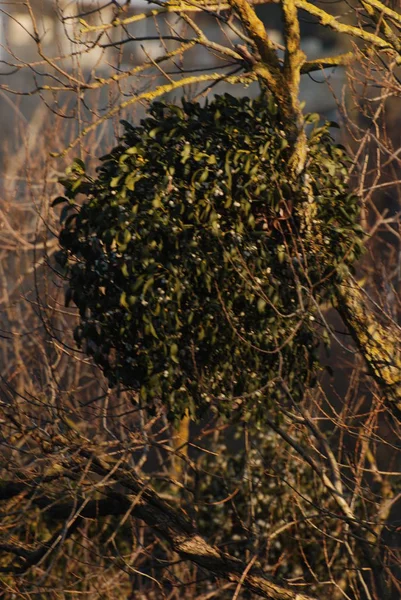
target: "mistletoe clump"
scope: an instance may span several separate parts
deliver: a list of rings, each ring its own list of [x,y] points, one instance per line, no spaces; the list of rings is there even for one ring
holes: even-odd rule
[[[86,175],[82,161],[75,161],[65,182],[66,198],[58,198],[54,203],[64,203],[58,260],[68,275],[67,303],[71,298],[79,309],[80,322],[73,335],[103,370],[112,385],[119,383],[139,391],[139,398],[150,408],[160,401],[168,406],[171,417],[179,417],[187,408],[193,416],[212,404],[222,413],[231,410],[234,402],[252,407],[255,416],[264,412],[267,398],[281,401],[288,391],[298,400],[311,382],[318,341],[314,317],[316,303],[329,299],[340,277],[361,251],[357,199],[347,191],[347,155],[329,136],[329,126],[315,127],[309,137],[308,163],[302,176],[295,180],[288,168],[288,140],[274,101],[238,99],[225,95],[204,106],[183,101],[182,106],[153,103],[148,116],[137,128],[124,121],[125,132],[118,146],[103,158],[95,180]],[[75,199],[80,192],[86,198],[79,204]]]

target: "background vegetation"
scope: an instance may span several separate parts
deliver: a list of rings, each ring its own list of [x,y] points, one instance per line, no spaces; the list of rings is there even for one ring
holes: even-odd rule
[[[281,41],[267,31],[253,5],[241,0],[228,3],[156,3],[142,12],[125,3],[26,4],[2,8],[4,30],[2,102],[10,104],[18,126],[4,143],[0,235],[2,258],[1,484],[0,579],[4,598],[265,598],[303,600],[326,597],[376,600],[400,598],[399,509],[400,483],[399,440],[400,383],[398,145],[394,116],[399,102],[400,14],[395,8],[375,0],[325,5],[289,0],[280,2]],[[344,148],[337,146],[318,117],[307,118],[299,98],[302,78],[319,76],[330,88],[333,68],[343,69],[344,94],[335,97]],[[331,45],[329,55],[307,56],[303,49],[300,24],[306,19],[348,43]],[[138,123],[151,102],[168,94],[168,104],[153,104],[151,119]],[[32,96],[39,99],[30,126],[24,123]],[[162,319],[161,292],[174,298]],[[161,268],[170,276],[157,288]],[[235,100],[245,93],[262,99]],[[131,124],[120,129],[121,116]],[[153,234],[158,223],[164,235]]]

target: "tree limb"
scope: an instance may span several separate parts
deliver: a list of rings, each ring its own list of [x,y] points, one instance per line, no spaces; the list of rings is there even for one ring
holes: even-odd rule
[[[337,287],[337,309],[366,362],[370,372],[386,395],[389,408],[401,413],[401,347],[400,343],[401,335],[400,329],[395,323],[390,321],[384,326],[378,321],[377,317],[368,306],[367,298],[354,280],[350,278],[347,282]]]
[[[197,532],[194,526],[184,514],[173,508],[163,500],[143,481],[133,472],[115,466],[110,459],[100,458],[84,448],[74,456],[75,467],[79,466],[83,470],[88,468],[88,459],[90,463],[88,470],[104,477],[112,475],[112,483],[117,491],[105,491],[105,498],[97,500],[86,500],[80,499],[55,505],[53,498],[35,495],[30,499],[33,503],[46,511],[47,518],[58,520],[69,519],[76,513],[78,518],[97,518],[108,515],[123,515],[129,510],[132,515],[140,519],[167,540],[171,547],[182,559],[190,561],[212,573],[216,576],[241,585],[258,596],[271,600],[314,600],[311,596],[299,593],[287,587],[280,582],[267,576],[257,565],[247,569],[246,563],[207,543]],[[24,482],[4,481],[0,487],[0,499],[10,498],[22,493],[27,486]],[[29,554],[28,560],[21,555],[20,548],[18,553],[29,569],[33,565],[32,558],[42,559],[49,549],[49,544],[45,544],[43,548],[37,549]],[[32,488],[28,487],[30,494]]]

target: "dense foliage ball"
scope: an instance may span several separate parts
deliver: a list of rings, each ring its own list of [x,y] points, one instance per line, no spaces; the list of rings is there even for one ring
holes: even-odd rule
[[[187,406],[193,415],[211,404],[226,412],[232,408],[234,401],[265,411],[266,398],[282,400],[285,395],[281,382],[285,381],[294,398],[299,399],[310,380],[316,358],[317,338],[313,321],[316,301],[329,297],[344,265],[350,265],[359,251],[358,202],[347,190],[347,158],[342,148],[334,144],[327,127],[313,129],[309,139],[310,149],[307,170],[296,182],[288,174],[288,143],[275,104],[264,100],[236,99],[226,94],[205,105],[184,102],[182,107],[155,102],[149,110],[150,115],[138,128],[124,122],[125,132],[119,145],[103,158],[95,181],[85,175],[83,163],[76,160],[66,181],[65,204],[58,259],[67,270],[69,282],[68,298],[78,306],[81,320],[74,337],[103,369],[111,384],[121,383],[138,390],[140,399],[150,408],[159,400],[168,405],[171,415],[179,416]],[[74,203],[77,193],[85,194],[84,203]]]

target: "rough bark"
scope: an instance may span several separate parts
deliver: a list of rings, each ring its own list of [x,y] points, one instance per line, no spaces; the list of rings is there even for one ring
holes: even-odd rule
[[[252,40],[261,59],[255,61],[252,67],[253,72],[258,76],[259,80],[265,84],[273,95],[280,109],[288,136],[290,147],[290,153],[288,165],[290,171],[297,177],[303,170],[305,165],[307,153],[307,140],[304,128],[304,120],[299,101],[299,89],[301,69],[306,59],[305,55],[300,48],[300,30],[296,4],[295,0],[284,0],[282,4],[285,40],[285,49],[284,66],[280,64],[275,48],[268,35],[263,24],[247,0],[229,0],[230,5],[237,13],[249,36]]]
[[[386,396],[388,407],[394,412],[401,415],[401,331],[397,324],[388,318],[385,324],[380,323],[378,316],[369,305],[369,300],[354,280],[350,279],[337,288],[337,309],[366,362],[370,372]]]

